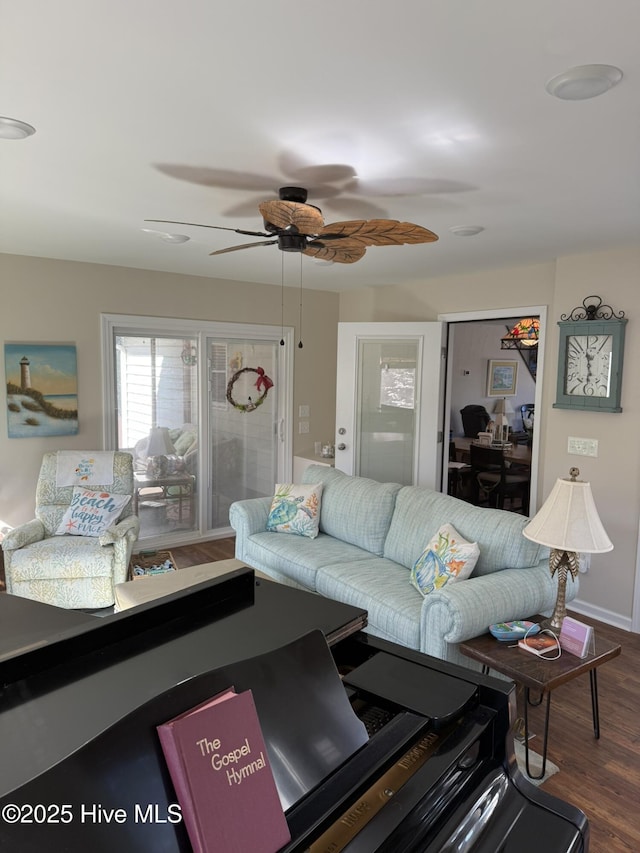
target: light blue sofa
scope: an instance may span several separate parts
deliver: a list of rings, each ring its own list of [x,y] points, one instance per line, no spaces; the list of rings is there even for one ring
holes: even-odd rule
[[[459,652],[457,644],[487,631],[489,624],[553,611],[558,585],[549,572],[548,551],[521,535],[528,518],[498,509],[479,508],[452,497],[425,488],[386,483],[346,475],[329,467],[314,465],[305,470],[303,483],[323,483],[319,536],[315,539],[265,530],[272,498],[259,498],[232,503],[229,520],[236,533],[236,557],[278,581],[368,610],[368,632],[377,636],[448,661],[474,667],[474,663]],[[462,537],[479,544],[480,556],[470,579],[448,585],[423,597],[410,582],[411,567],[442,524],[450,522]],[[567,601],[577,595],[577,582],[567,582]]]

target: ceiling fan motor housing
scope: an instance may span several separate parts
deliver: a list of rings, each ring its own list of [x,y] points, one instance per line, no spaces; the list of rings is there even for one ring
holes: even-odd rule
[[[280,250],[287,252],[303,252],[307,245],[307,237],[304,235],[292,233],[280,233],[278,236],[278,246]]]
[[[306,188],[288,186],[279,188],[279,199],[281,200],[302,203],[306,203],[308,195]]]

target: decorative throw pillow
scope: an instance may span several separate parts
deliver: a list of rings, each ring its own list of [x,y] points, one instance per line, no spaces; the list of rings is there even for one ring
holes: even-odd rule
[[[424,595],[443,587],[447,584],[466,579],[471,575],[480,553],[477,543],[471,543],[462,538],[450,523],[441,526],[412,567],[410,582]]]
[[[111,494],[107,492],[95,491],[75,486],[70,504],[63,517],[55,535],[62,535],[66,534],[91,537],[97,537],[116,522],[124,508],[131,499],[130,495]]]
[[[323,484],[305,485],[288,484],[277,484],[267,521],[267,531],[295,534],[312,538],[316,538],[319,532],[320,510]]]

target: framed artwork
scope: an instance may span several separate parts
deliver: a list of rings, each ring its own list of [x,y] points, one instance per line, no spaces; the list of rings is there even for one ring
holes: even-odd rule
[[[517,361],[505,360],[495,360],[491,359],[488,363],[488,370],[487,393],[487,397],[501,397],[512,396],[516,394],[517,384],[517,371],[518,365]]]
[[[620,405],[626,319],[591,319],[582,321],[560,321],[560,336],[556,401],[553,407],[558,408],[619,413],[623,410]]]
[[[75,344],[5,343],[4,348],[7,397],[8,438],[16,438],[73,435],[78,434],[77,363]]]

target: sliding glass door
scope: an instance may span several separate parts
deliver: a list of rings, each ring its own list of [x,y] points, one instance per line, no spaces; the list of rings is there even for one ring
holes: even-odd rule
[[[191,541],[216,535],[229,535],[229,506],[235,501],[251,497],[272,495],[275,482],[290,477],[291,453],[290,415],[292,391],[291,330],[285,330],[286,347],[280,347],[281,327],[195,322],[109,315],[103,317],[103,352],[105,368],[105,446],[132,452],[135,474],[133,507],[141,522],[140,539],[150,546]]]
[[[272,494],[277,479],[279,434],[277,397],[273,390],[273,379],[278,373],[279,344],[275,341],[258,341],[247,338],[209,338],[207,342],[209,357],[209,476],[210,488],[207,512],[213,529],[227,526],[229,507],[236,500]]]

